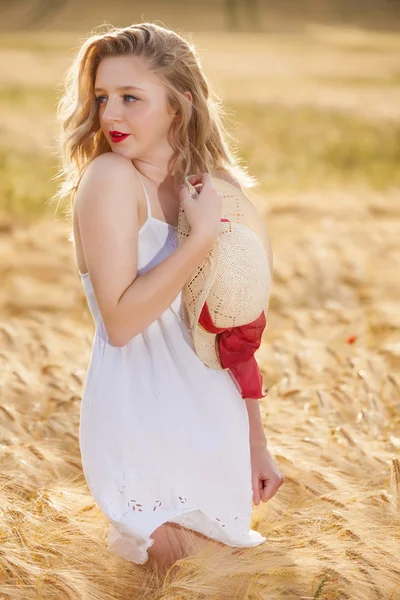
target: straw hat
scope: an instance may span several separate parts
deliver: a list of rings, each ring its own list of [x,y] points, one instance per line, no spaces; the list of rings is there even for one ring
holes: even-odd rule
[[[218,334],[207,331],[198,321],[206,302],[207,314],[216,328],[229,329],[251,323],[268,310],[269,297],[272,269],[272,251],[269,235],[255,207],[241,190],[231,183],[216,177],[212,177],[213,185],[222,198],[221,232],[210,251],[188,280],[182,290],[183,300],[188,314],[195,352],[208,367],[218,370],[224,368],[221,363],[217,340]],[[189,236],[190,228],[181,203],[178,222],[178,246]],[[186,180],[190,194],[194,197],[197,193],[194,187]]]

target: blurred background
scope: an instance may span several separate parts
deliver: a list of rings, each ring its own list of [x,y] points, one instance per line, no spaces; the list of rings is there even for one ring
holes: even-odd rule
[[[270,233],[274,254],[274,272],[266,331],[257,356],[269,394],[261,403],[269,449],[287,480],[274,499],[254,510],[252,525],[268,538],[268,544],[250,552],[251,562],[231,562],[244,583],[258,577],[248,598],[400,598],[400,575],[395,558],[400,553],[400,342],[399,279],[400,167],[400,0],[290,0],[116,1],[39,0],[0,3],[0,372],[1,540],[8,556],[2,564],[0,590],[4,598],[36,599],[40,582],[41,598],[121,598],[138,577],[135,569],[111,558],[97,542],[107,524],[93,503],[82,475],[78,441],[79,407],[94,329],[68,237],[72,226],[61,210],[46,202],[56,190],[59,162],[55,113],[59,81],[80,45],[94,27],[107,23],[120,26],[148,20],[174,29],[197,46],[206,77],[224,102],[230,131],[237,141],[237,152],[260,183],[248,194],[259,210]],[[237,581],[225,564],[224,571],[196,571],[180,589],[181,598],[193,598],[194,588],[207,581],[209,597],[233,598]],[[171,586],[187,575],[184,564],[171,579]],[[260,576],[266,564],[279,571]],[[82,561],[79,548],[93,549]]]
[[[183,27],[190,31],[223,31],[227,30],[265,31],[299,31],[311,22],[333,25],[343,25],[397,31],[399,26],[399,0],[282,0],[278,3],[271,0],[204,0],[200,3],[195,0],[119,0],[112,2],[104,0],[88,0],[83,4],[78,0],[21,0],[17,2],[2,2],[4,17],[2,21],[2,29],[41,30],[57,29],[58,31],[89,30],[95,25],[107,20],[118,26],[124,26],[132,20],[152,21],[157,19],[162,21],[171,28]]]

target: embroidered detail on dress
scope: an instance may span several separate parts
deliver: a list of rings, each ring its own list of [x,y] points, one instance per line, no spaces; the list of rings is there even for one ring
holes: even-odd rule
[[[129,500],[128,502],[128,506],[131,502],[132,503],[131,506],[134,511],[136,510],[136,508],[141,512],[144,510],[141,508],[143,505],[136,502],[136,500]]]
[[[137,502],[134,498],[128,501],[128,505],[135,511],[143,512],[144,508],[142,503]],[[156,499],[150,508],[154,511],[161,507],[163,503],[160,499]],[[178,496],[179,502],[182,504],[186,504],[189,500],[183,496]],[[218,522],[221,527],[226,527],[226,524],[222,522],[221,518],[217,517],[213,517]],[[239,516],[235,516],[233,522],[234,523],[238,524]],[[211,528],[209,532],[210,534],[214,531]]]
[[[145,506],[143,510],[143,504],[135,500],[137,499],[129,499],[128,504],[134,511],[139,510],[137,511],[144,512],[142,511],[145,510]],[[154,511],[158,508],[162,506],[163,502],[159,499],[158,499],[154,501],[154,502],[151,506],[152,511]],[[187,498],[186,497],[178,496],[180,503],[184,503],[183,504],[187,502]],[[120,488],[119,492],[122,492],[122,488]]]
[[[162,505],[162,501],[160,500],[156,500],[153,506],[153,509],[152,510],[154,511]]]

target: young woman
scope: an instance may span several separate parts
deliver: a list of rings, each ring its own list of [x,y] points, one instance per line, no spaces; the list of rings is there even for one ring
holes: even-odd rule
[[[65,89],[59,103],[58,117],[62,127],[63,183],[57,195],[61,198],[73,193],[73,234],[77,264],[96,327],[81,406],[80,445],[84,474],[93,497],[110,522],[109,544],[116,554],[141,565],[150,558],[165,567],[203,541],[248,548],[263,543],[267,538],[249,528],[252,506],[273,496],[284,479],[267,450],[258,402],[242,398],[228,371],[208,369],[194,351],[181,291],[186,281],[211,249],[219,233],[222,199],[213,186],[211,175],[223,178],[240,187],[249,187],[254,181],[238,164],[228,149],[226,132],[194,48],[175,32],[151,23],[142,23],[93,35],[84,42],[65,78]],[[178,248],[177,227],[180,202],[191,228],[189,238]],[[192,185],[200,184],[198,198],[192,198],[182,184],[190,173]]]

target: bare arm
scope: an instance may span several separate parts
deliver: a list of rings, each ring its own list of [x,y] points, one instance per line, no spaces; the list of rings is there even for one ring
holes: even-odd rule
[[[116,346],[123,346],[162,314],[172,303],[190,276],[212,247],[215,240],[209,235],[201,235],[193,230],[185,242],[151,270],[139,277],[137,273],[138,263],[138,201],[142,188],[135,168],[129,160],[114,153],[107,153],[98,157],[90,164],[81,181],[76,198],[76,206],[86,263],[105,328],[111,343]]]
[[[254,399],[245,399],[246,406],[248,413],[250,429],[250,446],[255,447],[259,446],[262,447],[267,447],[267,439],[263,427],[259,401]]]
[[[118,302],[114,317],[114,328],[118,333],[115,340],[119,346],[125,345],[132,338],[158,318],[173,302],[195,269],[201,262],[211,248],[200,236],[190,235],[185,242],[160,263],[150,270],[137,278],[124,292]]]

